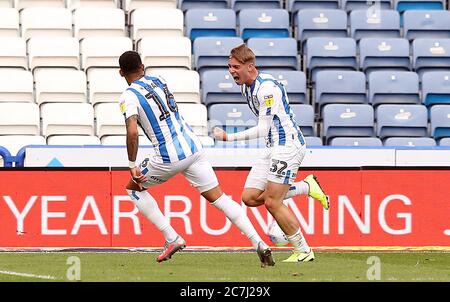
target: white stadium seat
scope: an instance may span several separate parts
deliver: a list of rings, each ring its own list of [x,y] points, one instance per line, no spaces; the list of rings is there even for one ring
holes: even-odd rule
[[[80,65],[79,60],[79,43],[77,39],[72,37],[61,37],[57,39],[50,37],[35,37],[28,40],[29,68],[32,70],[37,67],[70,67],[78,69]]]
[[[130,12],[136,9],[141,8],[145,8],[149,7],[157,9],[162,8],[176,8],[177,6],[177,0],[122,0],[123,5],[122,3],[123,8],[126,12]]]
[[[33,91],[33,74],[29,71],[19,69],[1,68],[0,71],[0,102],[34,102]]]
[[[0,103],[0,135],[40,135],[40,130],[39,108],[37,104],[33,103],[22,103],[17,102],[13,103]]]
[[[65,6],[65,0],[38,0],[40,1],[32,0],[14,0],[14,7],[19,10],[30,7],[55,7],[64,8]]]
[[[153,8],[140,8],[135,10],[131,15],[131,21],[130,25],[132,29],[131,35],[136,44],[144,37],[183,37],[184,32],[184,19],[183,12],[178,9],[157,9]]]
[[[81,66],[83,70],[93,67],[119,67],[118,59],[122,53],[133,49],[133,44],[131,39],[127,37],[90,37],[84,39],[80,42],[81,60]]]
[[[5,36],[7,37],[0,37],[0,67],[16,67],[26,69],[28,69],[28,58],[26,52],[26,43],[24,39],[20,37],[11,37]]]
[[[195,134],[202,136],[207,136],[208,132],[207,127],[207,109],[205,105],[201,104],[188,104],[182,103],[178,104],[178,108],[179,112],[183,117],[187,124],[191,127]]]
[[[102,145],[116,145],[125,146],[126,144],[126,135],[106,135],[101,138],[101,141]],[[139,146],[152,146],[151,142],[150,141],[146,136],[140,134],[139,139]]]
[[[96,136],[74,135],[54,135],[47,138],[47,144],[50,145],[100,145],[100,139]]]
[[[125,135],[126,133],[125,120],[119,108],[119,103],[118,102],[114,103],[100,103],[95,106],[96,128],[96,134],[100,139],[106,135]]]
[[[51,102],[87,102],[87,90],[86,77],[85,73],[79,70],[59,68],[41,68],[35,71],[36,102],[39,104]]]
[[[191,40],[186,37],[155,37],[153,38],[147,37],[142,39],[139,44],[138,51],[141,54],[142,60],[146,68],[167,68],[167,67],[183,69],[191,69]]]
[[[64,8],[44,7],[31,7],[23,9],[20,13],[21,29],[21,36],[26,39],[38,36],[53,36],[58,37],[63,36],[68,37],[72,37],[72,14],[70,10]]]
[[[0,135],[0,146],[6,147],[11,154],[11,155],[15,156],[20,149],[25,146],[32,145],[46,145],[46,141],[44,137],[43,136],[35,135]]]
[[[4,7],[0,8],[0,35],[1,37],[5,37],[9,36],[16,37],[20,36],[19,23],[20,23],[19,12],[14,8],[2,8]]]
[[[120,96],[128,87],[128,85],[124,78],[120,76],[118,68],[91,68],[88,74],[89,90],[89,102],[94,105],[98,103],[105,102],[112,102],[117,103]]]
[[[103,8],[117,8],[118,6],[118,1],[121,1],[119,0],[67,0],[67,7],[73,10],[78,8],[81,7],[86,8],[84,7],[92,8],[90,7]]]
[[[88,37],[94,37],[98,36],[102,37],[111,36],[126,36],[125,23],[125,15],[123,10],[116,8],[100,8],[96,7],[94,8],[79,8],[75,10],[73,14],[74,30],[74,36],[81,40],[82,39]]]
[[[156,75],[161,76],[166,82],[169,90],[174,96],[177,103],[200,103],[200,78],[198,72],[193,70],[160,70]]]
[[[9,8],[13,7],[14,3],[12,2],[15,0],[0,0],[0,8]]]
[[[47,137],[53,135],[94,135],[94,113],[92,105],[88,103],[47,103],[41,105],[42,129],[42,134]]]

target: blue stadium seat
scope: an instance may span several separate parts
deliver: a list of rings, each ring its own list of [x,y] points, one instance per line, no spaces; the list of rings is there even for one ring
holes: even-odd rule
[[[314,113],[314,109],[312,105],[304,104],[290,104],[291,109],[294,114],[294,118],[301,130],[304,136],[316,136],[316,128],[314,122],[315,117]]]
[[[392,9],[393,5],[393,0],[381,0],[374,2],[376,1],[358,0],[341,0],[341,8],[348,12],[350,12],[354,10],[358,10],[362,9],[366,10],[369,8],[373,8],[374,4],[380,5],[375,8],[386,10]]]
[[[251,48],[255,54],[257,59],[256,65],[260,69],[270,69],[274,68],[290,70],[298,70],[299,65],[298,58],[297,41],[293,38],[275,38],[271,39],[267,38],[250,38],[247,42],[247,46]]]
[[[384,146],[399,147],[434,147],[436,146],[436,142],[433,138],[429,137],[389,137],[391,138],[387,138],[384,142]]]
[[[290,35],[289,15],[287,11],[283,9],[242,9],[238,16],[239,27],[240,29],[239,34],[245,42],[250,38],[282,38],[289,37]]]
[[[228,8],[228,0],[178,0],[178,8],[179,8],[183,11],[184,11],[195,8],[209,8],[213,9],[222,8]]]
[[[436,71],[440,69],[448,70],[450,67],[450,39],[438,39],[418,38],[413,41],[412,46],[412,64],[413,70],[417,72],[420,76],[426,71]]]
[[[286,5],[287,10],[291,13],[295,20],[296,15],[299,10],[306,9],[338,9],[339,7],[339,0],[287,0]]]
[[[424,73],[422,77],[422,103],[428,107],[438,104],[450,104],[450,71],[430,71]]]
[[[373,107],[367,104],[329,104],[323,107],[323,131],[322,135],[328,143],[332,138],[339,137],[371,137],[375,135],[374,126],[374,112]]]
[[[298,12],[297,16],[294,20],[295,31],[295,35],[298,41],[304,44],[309,37],[348,37],[347,28],[347,15],[344,10],[334,9],[303,9]]]
[[[305,136],[306,146],[308,147],[319,146],[323,146],[323,143],[321,138],[317,137]]]
[[[367,103],[366,86],[366,79],[364,73],[357,71],[319,71],[317,74],[317,79],[315,87],[315,103],[318,105],[319,111],[324,105],[334,103],[346,104],[351,103]]]
[[[267,72],[273,76],[281,83],[285,86],[288,96],[290,104],[305,104],[309,103],[306,84],[306,75],[301,71],[283,70],[278,71]]]
[[[438,146],[446,147],[450,147],[450,138],[441,138],[443,139],[439,140],[438,144],[440,145]]]
[[[240,37],[200,37],[195,39],[193,43],[193,47],[194,65],[196,70],[201,74],[205,70],[213,68],[219,68],[226,69],[231,49],[244,43]]]
[[[431,10],[440,10],[445,9],[446,5],[445,4],[445,0],[394,0],[394,9],[395,9],[401,13],[408,10],[424,10],[422,9]]]
[[[410,49],[408,40],[401,38],[362,38],[359,42],[360,58],[359,65],[360,69],[368,75],[373,71],[380,70],[403,70],[407,71],[411,69]]]
[[[356,70],[357,66],[356,51],[356,41],[352,38],[319,37],[312,37],[307,40],[304,54],[306,58],[305,66],[308,76],[312,82],[315,82],[315,73],[320,70],[327,69],[345,69]]]
[[[450,137],[450,105],[436,105],[431,107],[430,112],[431,136],[435,138],[437,141],[441,139],[446,137]]]
[[[398,12],[394,10],[381,10],[377,11],[355,10],[350,13],[350,30],[351,36],[357,41],[364,37],[368,38],[370,37],[374,38],[378,37],[385,38],[395,38],[400,37],[400,16]]]
[[[236,36],[236,17],[235,12],[231,9],[212,9],[208,8],[204,9],[197,8],[199,9],[189,9],[185,14],[185,18],[184,18],[186,30],[186,36],[190,38],[193,41],[199,37],[209,36],[222,37],[226,36],[230,37]]]
[[[330,143],[331,146],[336,146],[355,147],[380,147],[383,145],[381,140],[379,138],[375,137],[336,137],[331,140]]]
[[[404,12],[403,17],[404,37],[411,41],[418,38],[450,38],[450,12],[446,10],[413,10]]]
[[[426,107],[422,105],[403,104],[405,105],[380,104],[376,109],[377,129],[377,136],[384,140],[385,138],[392,137],[428,137],[428,115]]]
[[[239,12],[243,9],[249,9],[253,8],[260,9],[273,9],[282,8],[282,1],[280,0],[231,0],[230,5],[233,10],[237,12]]]
[[[370,73],[368,82],[369,90],[369,103],[375,106],[382,104],[421,104],[421,99],[419,93],[419,81],[418,76],[415,72],[405,71],[375,71]]]
[[[201,77],[202,89],[202,103],[209,107],[211,104],[224,103],[246,103],[246,102],[241,93],[240,88],[234,81],[227,69],[223,70],[216,69],[218,70],[208,70],[202,73]]]

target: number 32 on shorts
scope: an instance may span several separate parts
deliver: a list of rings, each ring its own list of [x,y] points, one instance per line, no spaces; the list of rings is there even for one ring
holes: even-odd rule
[[[281,175],[285,175],[285,173],[284,171],[287,167],[288,166],[286,162],[284,161],[273,159],[272,160],[272,165],[269,171],[277,174],[281,176]]]

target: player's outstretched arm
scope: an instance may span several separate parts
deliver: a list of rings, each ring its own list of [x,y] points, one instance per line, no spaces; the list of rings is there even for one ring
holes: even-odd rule
[[[249,140],[268,135],[269,130],[270,128],[270,124],[274,116],[260,116],[258,121],[258,125],[257,125],[246,130],[235,133],[226,133],[223,129],[216,127],[213,130],[213,135],[217,140],[228,141]]]

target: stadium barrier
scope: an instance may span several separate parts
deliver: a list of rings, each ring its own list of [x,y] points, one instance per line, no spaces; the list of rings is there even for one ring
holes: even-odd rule
[[[300,221],[305,236],[312,247],[358,246],[407,247],[440,246],[450,248],[450,188],[446,185],[450,176],[450,168],[377,168],[301,169],[298,180],[314,171],[330,198],[331,208],[326,212],[318,202],[305,196],[296,197],[285,201]],[[155,227],[139,214],[123,188],[129,179],[129,171],[121,169],[47,169],[14,168],[0,170],[0,247],[162,247],[164,238]],[[149,190],[173,226],[186,240],[189,246],[236,247],[250,247],[248,239],[215,208],[209,205],[187,181],[181,174],[166,182]],[[247,169],[216,169],[222,189],[235,200],[239,201],[248,171]],[[268,241],[265,234],[272,219],[264,207],[252,208],[244,207],[258,232]]]

